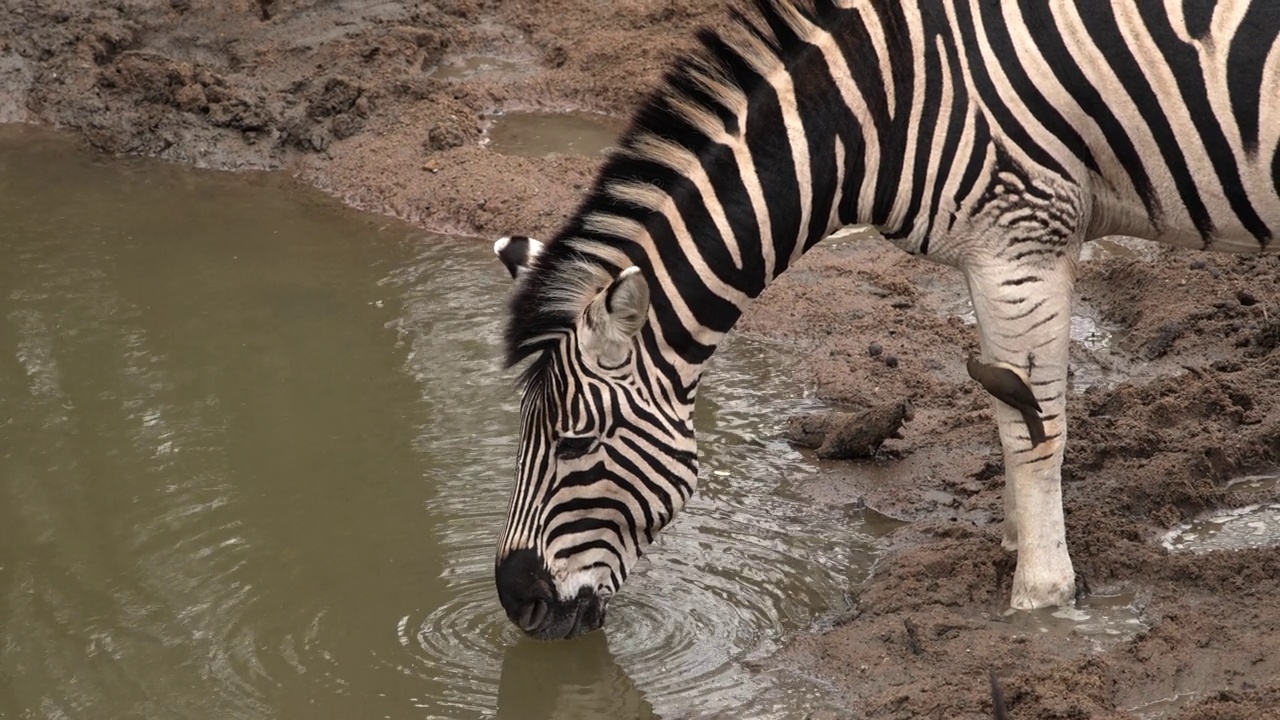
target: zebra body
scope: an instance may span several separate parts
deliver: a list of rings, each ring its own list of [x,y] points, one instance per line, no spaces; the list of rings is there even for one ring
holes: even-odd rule
[[[599,173],[590,195],[550,243],[502,240],[495,248],[517,282],[507,334],[509,365],[526,361],[517,482],[495,564],[499,596],[513,621],[537,637],[562,637],[593,629],[640,553],[695,490],[697,469],[692,411],[703,366],[751,300],[816,242],[846,224],[872,225],[899,248],[961,269],[973,300],[984,361],[1020,368],[1040,405],[1046,438],[1033,446],[1018,409],[994,402],[1006,464],[1005,546],[1019,553],[1011,601],[1017,609],[1066,604],[1074,597],[1074,574],[1066,543],[1061,494],[1071,297],[1080,247],[1088,240],[1117,233],[1219,252],[1271,252],[1280,221],[1280,5],[1270,2],[1060,0],[1056,2],[759,0],[724,31],[701,33],[701,47],[671,70]]]

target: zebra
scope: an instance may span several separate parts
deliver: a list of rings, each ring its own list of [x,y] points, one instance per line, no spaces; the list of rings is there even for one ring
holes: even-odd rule
[[[992,400],[1005,462],[1003,546],[1017,554],[1009,605],[1018,610],[1074,603],[1077,582],[1065,532],[1060,474],[1067,437],[1066,384],[1073,284],[1082,243],[1108,235],[1133,236],[1194,249],[1239,253],[1274,251],[1280,208],[1280,4],[1239,0],[989,2],[985,0],[753,0],[716,30],[699,30],[695,49],[674,63],[634,117],[577,209],[548,243],[507,237],[494,248],[515,279],[505,333],[507,367],[522,365],[519,445],[515,484],[495,560],[497,595],[509,618],[531,637],[571,637],[602,626],[606,607],[646,548],[696,491],[698,460],[692,413],[704,365],[754,297],[826,235],[849,225],[870,225],[899,249],[960,269],[974,306],[982,360],[1023,370],[1040,408],[1045,437],[1033,446],[1019,410]]]

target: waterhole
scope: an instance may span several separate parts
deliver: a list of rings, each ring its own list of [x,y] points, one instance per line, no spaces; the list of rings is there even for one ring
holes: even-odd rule
[[[0,717],[219,717],[504,718],[795,717],[824,702],[819,687],[750,670],[783,636],[839,609],[874,557],[871,529],[840,510],[814,507],[787,493],[788,483],[811,469],[780,437],[783,419],[805,402],[779,371],[790,358],[764,344],[733,337],[713,360],[697,411],[704,471],[697,496],[613,603],[605,631],[557,644],[528,641],[505,619],[492,586],[492,553],[506,509],[515,459],[518,407],[512,373],[500,368],[502,316],[509,281],[485,242],[432,236],[397,222],[356,213],[271,175],[226,175],[137,160],[102,160],[43,130],[0,126],[0,589],[6,637],[0,645]]]
[[[508,77],[523,70],[527,65],[510,59],[486,55],[470,55],[446,58],[428,74],[435,79],[457,81],[468,80],[484,75],[499,74]]]
[[[1168,550],[1200,553],[1223,550],[1233,550],[1268,547],[1280,545],[1280,503],[1259,503],[1242,507],[1213,511],[1173,529],[1162,538],[1162,543]],[[1280,482],[1280,474],[1265,474],[1238,478],[1228,485],[1242,491],[1264,491],[1274,489]]]
[[[525,156],[542,156],[555,153],[590,156],[603,155],[606,150],[616,144],[624,128],[622,122],[607,116],[582,112],[509,112],[493,118],[481,143],[502,154]]]
[[[1118,642],[1130,640],[1150,626],[1143,618],[1135,597],[1132,593],[1121,593],[1113,595],[1089,595],[1078,601],[1074,606],[1025,611],[1007,610],[1001,619],[1029,633],[1045,634],[1054,637],[1079,636],[1089,639],[1098,650],[1105,649]]]

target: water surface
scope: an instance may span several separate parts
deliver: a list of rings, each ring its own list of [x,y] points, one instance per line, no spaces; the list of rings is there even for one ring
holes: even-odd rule
[[[872,560],[871,541],[856,517],[809,506],[787,492],[790,481],[811,471],[801,457],[777,439],[787,413],[805,408],[801,391],[781,378],[787,355],[738,337],[714,361],[699,408],[704,473],[698,495],[614,602],[606,630],[558,644],[527,641],[505,620],[492,587],[492,553],[507,504],[514,462],[517,396],[498,360],[507,277],[484,242],[430,236],[403,224],[352,212],[272,175],[223,175],[143,161],[102,159],[42,130],[0,126],[0,718],[90,718],[635,718],[701,715],[792,717],[823,704],[820,687],[748,669],[785,635],[839,609]]]
[[[468,80],[487,75],[500,75],[506,77],[526,70],[526,65],[511,59],[494,56],[478,54],[465,56],[449,57],[440,62],[435,68],[428,72],[428,76],[441,80],[459,81]]]
[[[1172,551],[1187,551],[1197,553],[1271,547],[1280,545],[1280,503],[1271,502],[1210,511],[1191,521],[1177,526],[1163,536],[1162,545]],[[1243,492],[1270,490],[1280,484],[1280,474],[1270,473],[1240,477],[1229,482],[1228,486]]]
[[[601,156],[610,148],[615,146],[625,127],[621,121],[604,115],[582,112],[534,112],[512,111],[494,117],[481,142],[495,151],[506,155],[543,156],[554,153],[577,155]]]

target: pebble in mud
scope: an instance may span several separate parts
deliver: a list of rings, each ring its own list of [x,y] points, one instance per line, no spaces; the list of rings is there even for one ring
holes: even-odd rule
[[[885,355],[884,362],[888,367],[892,368],[896,368],[899,363],[898,357],[894,354],[890,353]]]
[[[879,357],[883,353],[883,349],[882,345],[878,342],[872,341],[868,347],[868,352],[871,357]]]

